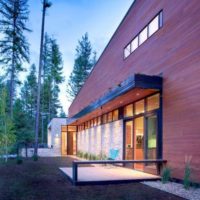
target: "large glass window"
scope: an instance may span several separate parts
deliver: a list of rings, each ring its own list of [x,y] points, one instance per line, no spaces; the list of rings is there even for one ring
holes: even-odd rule
[[[133,104],[131,104],[126,106],[125,105],[124,112],[124,117],[129,117],[133,116]]]
[[[144,113],[144,100],[142,100],[135,103],[135,114],[137,115],[143,113]]]
[[[147,98],[147,111],[149,111],[153,110],[158,109],[160,105],[159,104],[160,95],[158,94],[151,96]]]

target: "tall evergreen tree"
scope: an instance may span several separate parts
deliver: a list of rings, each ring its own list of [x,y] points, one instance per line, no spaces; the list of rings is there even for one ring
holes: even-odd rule
[[[42,121],[40,129],[41,134],[41,138],[47,138],[45,137],[47,133],[44,129],[53,117],[57,117],[58,113],[58,109],[62,106],[60,106],[59,97],[59,93],[60,91],[59,86],[64,80],[64,78],[62,74],[63,67],[62,56],[59,49],[56,39],[53,38],[45,34],[44,44],[43,57],[43,70],[42,74],[43,80],[41,94],[41,113],[40,120]]]
[[[96,62],[96,53],[95,51],[92,56],[92,50],[91,44],[89,40],[88,35],[86,32],[85,34],[79,42],[78,40],[78,45],[76,49],[76,58],[75,58],[73,70],[69,78],[68,84],[67,87],[67,92],[69,96],[69,99],[71,99],[75,98],[81,88],[82,87]]]
[[[27,28],[26,24],[29,14],[27,2],[29,0],[0,0],[0,13],[1,17],[0,24],[0,31],[4,37],[0,42],[0,60],[1,64],[5,67],[6,71],[9,76],[9,110],[11,118],[13,114],[13,101],[14,97],[15,85],[18,81],[17,76],[19,72],[25,70],[22,66],[22,62],[29,62],[29,45],[25,36],[24,37],[24,32],[31,31]]]
[[[62,64],[62,56],[60,52],[59,47],[56,40],[52,38],[51,38],[46,34],[45,36],[43,62],[43,75],[44,79],[42,87],[42,112],[47,113],[48,113],[48,123],[52,117],[58,116],[57,115],[57,111],[59,107],[60,109],[60,103],[58,97],[60,91],[59,86],[64,80],[64,78],[62,74],[63,65]]]
[[[24,108],[24,100],[17,98],[14,104],[13,115],[14,116],[13,119],[15,131],[16,139],[18,147],[20,147],[20,145],[25,145],[26,149],[27,150],[27,146],[28,144],[33,142],[34,140],[34,118],[29,116],[31,115],[25,111]],[[26,150],[26,154],[27,152]]]
[[[32,64],[30,68],[30,72],[26,78],[26,80],[25,80],[22,88],[21,89],[21,98],[23,102],[23,107],[25,111],[29,116],[29,117],[33,118],[35,117],[36,107],[37,88],[37,81],[36,72],[36,68],[35,64]]]

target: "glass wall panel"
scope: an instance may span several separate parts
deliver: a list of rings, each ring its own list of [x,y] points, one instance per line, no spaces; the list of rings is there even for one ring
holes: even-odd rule
[[[161,95],[157,94],[152,96],[151,96],[147,98],[147,111],[149,111],[154,110],[159,108],[160,104],[159,102],[160,96]]]
[[[135,114],[137,115],[143,113],[144,113],[144,100],[142,100],[135,103]]]
[[[124,117],[128,117],[133,116],[133,104],[131,104],[126,106],[125,105],[124,112]]]

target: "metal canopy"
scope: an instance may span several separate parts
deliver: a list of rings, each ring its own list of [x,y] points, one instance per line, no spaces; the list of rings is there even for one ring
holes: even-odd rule
[[[146,89],[153,89],[162,90],[162,77],[156,76],[152,76],[141,74],[135,74],[124,81],[116,87],[112,89],[103,96],[94,102],[90,104],[72,117],[73,118],[68,118],[67,122],[69,122],[66,124],[70,124],[74,122],[78,119],[86,115],[99,108],[107,103],[124,94],[135,88]]]

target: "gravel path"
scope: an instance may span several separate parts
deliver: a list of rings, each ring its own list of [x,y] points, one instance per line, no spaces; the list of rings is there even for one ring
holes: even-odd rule
[[[150,182],[142,182],[142,183],[151,187],[159,189],[163,191],[168,192],[170,193],[189,200],[200,200],[200,188],[191,188],[188,190],[184,189],[183,185],[178,183],[171,182],[164,184],[160,181],[152,181]]]

